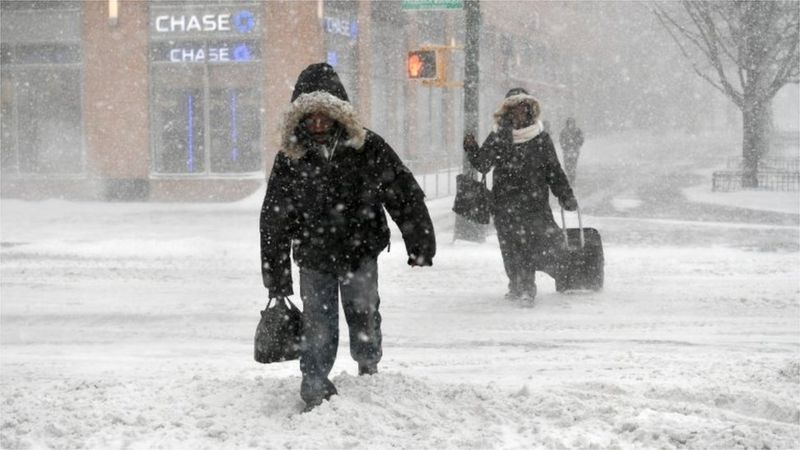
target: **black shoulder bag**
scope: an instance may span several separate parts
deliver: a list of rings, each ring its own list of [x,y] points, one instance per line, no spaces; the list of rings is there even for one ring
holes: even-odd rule
[[[260,363],[269,363],[293,360],[300,358],[300,348],[302,332],[302,312],[290,301],[285,296],[269,300],[265,309],[261,311],[261,318],[257,326],[254,342],[254,356],[256,361]]]
[[[491,210],[491,192],[488,188],[486,182],[486,174],[482,174],[480,181],[474,180],[473,171],[469,171],[468,173],[456,175],[456,194],[454,204],[452,210],[457,214],[473,222],[481,224],[488,224],[490,220]]]

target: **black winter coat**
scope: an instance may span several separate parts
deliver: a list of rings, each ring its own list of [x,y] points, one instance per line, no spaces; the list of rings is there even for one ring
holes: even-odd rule
[[[401,230],[409,256],[429,263],[435,254],[436,246],[433,227],[424,199],[424,194],[410,171],[406,168],[393,150],[380,136],[367,130],[363,147],[356,149],[340,145],[336,148],[330,161],[318,152],[309,151],[296,160],[281,152],[276,157],[261,213],[261,248],[263,281],[271,296],[292,294],[290,243],[295,261],[301,267],[336,274],[344,274],[357,268],[364,258],[377,256],[389,243],[390,235],[384,211],[384,206]]]
[[[501,128],[499,132],[492,131],[480,147],[466,148],[470,162],[482,174],[494,168],[492,184],[493,203],[495,216],[515,217],[519,220],[533,224],[537,228],[556,228],[549,202],[549,190],[563,203],[574,196],[566,176],[558,160],[554,146],[548,133],[543,131],[531,140],[518,144],[513,144],[511,131],[507,128]]]

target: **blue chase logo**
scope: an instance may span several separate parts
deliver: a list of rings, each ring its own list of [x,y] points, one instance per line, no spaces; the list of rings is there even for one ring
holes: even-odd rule
[[[250,11],[246,10],[242,10],[235,14],[234,19],[234,25],[240,33],[248,33],[252,31],[255,27],[256,23],[255,15]]]

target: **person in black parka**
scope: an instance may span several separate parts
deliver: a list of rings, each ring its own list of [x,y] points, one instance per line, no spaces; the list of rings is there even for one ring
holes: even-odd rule
[[[390,235],[384,208],[398,225],[404,240],[410,266],[430,266],[436,251],[434,231],[421,188],[393,150],[379,135],[362,127],[337,74],[329,64],[319,63],[308,66],[299,76],[282,123],[281,148],[274,161],[260,217],[261,252],[263,282],[271,299],[293,295],[291,259],[299,266],[301,299],[303,304],[303,340],[300,364],[302,375],[301,396],[310,410],[337,392],[328,376],[335,360],[338,346],[338,311],[339,291],[349,330],[351,355],[358,363],[359,375],[374,375],[382,355],[381,316],[379,312],[377,257],[389,243]]]
[[[494,127],[480,148],[471,133],[464,136],[464,148],[472,165],[483,174],[494,168],[492,186],[493,214],[505,270],[509,280],[509,290],[505,298],[512,300],[521,299],[532,302],[536,295],[535,271],[552,267],[554,254],[561,231],[554,221],[549,202],[550,190],[558,198],[562,207],[569,211],[577,210],[578,205],[566,176],[558,160],[554,146],[540,119],[541,111],[538,101],[522,88],[516,88],[509,91],[494,114]]]

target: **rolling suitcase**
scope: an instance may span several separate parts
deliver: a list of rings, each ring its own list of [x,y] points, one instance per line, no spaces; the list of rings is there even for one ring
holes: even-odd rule
[[[583,227],[580,209],[577,209],[579,228],[567,228],[565,222],[565,214],[562,208],[561,213],[564,244],[557,253],[556,258],[555,278],[556,291],[561,292],[568,290],[599,290],[603,288],[604,278],[604,255],[601,237],[597,229]]]

